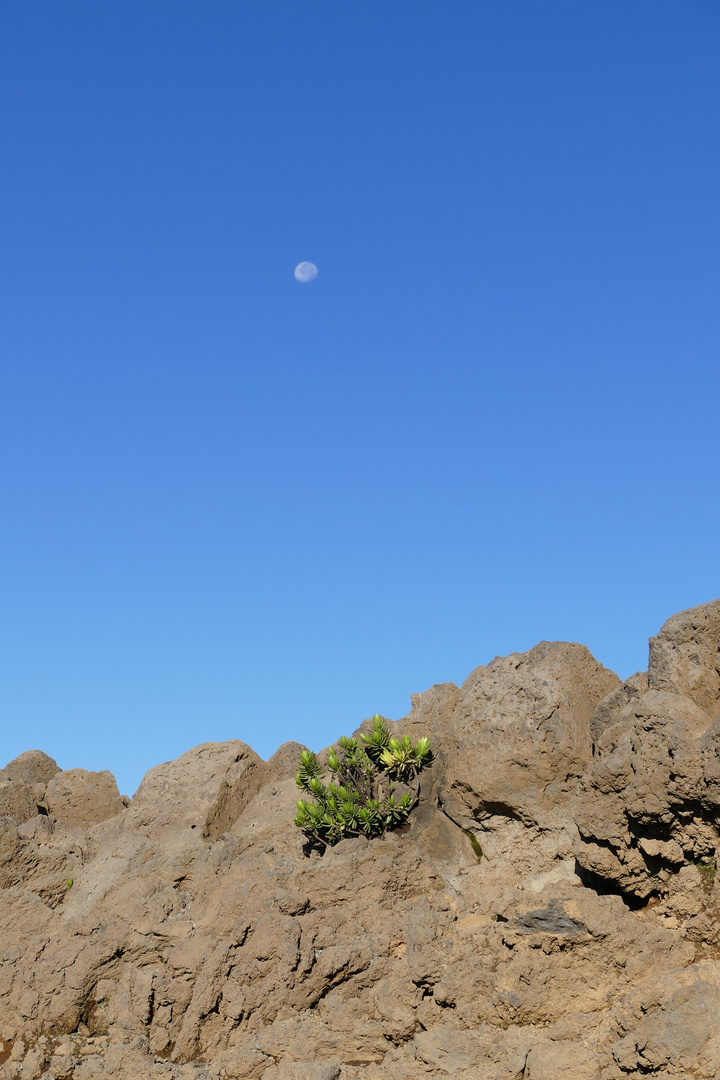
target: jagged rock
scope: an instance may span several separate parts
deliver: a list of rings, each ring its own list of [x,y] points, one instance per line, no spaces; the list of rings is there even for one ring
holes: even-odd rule
[[[46,784],[57,773],[61,771],[56,762],[46,754],[38,750],[31,750],[23,753],[0,770],[0,782],[11,781],[28,784]]]
[[[590,733],[594,753],[595,747],[605,730],[632,718],[632,707],[648,688],[647,672],[638,672],[632,676],[625,682],[609,693],[596,707],[592,715],[590,723]]]
[[[682,612],[668,619],[657,636],[650,639],[648,675],[648,689],[683,695],[714,719],[720,715],[720,600]]]
[[[427,729],[445,760],[440,800],[452,817],[468,828],[497,815],[519,819],[526,825],[543,823],[569,801],[576,783],[591,760],[590,718],[597,704],[619,685],[618,677],[600,665],[583,645],[543,642],[526,654],[512,654],[473,671],[460,689],[443,686],[413,700],[413,709],[404,726],[414,733]]]
[[[85,827],[99,823],[122,812],[125,808],[125,804],[118,791],[115,779],[110,771],[91,772],[81,769],[71,769],[57,773],[49,782],[45,791],[45,801],[50,815],[66,826],[72,828],[78,826]]]
[[[406,827],[373,841],[349,838],[320,855],[293,826],[299,744],[287,744],[265,763],[243,743],[206,744],[149,772],[128,807],[107,780],[83,803],[94,775],[75,770],[31,780],[17,772],[0,780],[16,792],[38,782],[50,815],[0,819],[0,1079],[13,1080],[317,1080],[406,1080],[477,1077],[487,1080],[675,1080],[719,1075],[720,897],[714,861],[720,800],[720,718],[714,713],[717,603],[670,619],[652,645],[651,670],[622,684],[580,645],[548,643],[477,669],[460,688],[447,683],[413,697],[411,714],[392,728],[431,737],[437,758]]]
[[[594,759],[581,780],[573,811],[580,835],[574,851],[584,869],[613,887],[642,899],[665,892],[671,876],[686,862],[714,863],[720,838],[720,718],[712,722],[720,703],[718,647],[720,640],[720,601],[670,618],[650,646],[651,663],[645,692],[638,676],[598,706],[593,719],[598,734]]]
[[[0,817],[6,817],[12,819],[18,825],[29,820],[38,814],[38,807],[43,798],[44,792],[44,784],[33,784],[10,780],[8,781],[0,781]]]

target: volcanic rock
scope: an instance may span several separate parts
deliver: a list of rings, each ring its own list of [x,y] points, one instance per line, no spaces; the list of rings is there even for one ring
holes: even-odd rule
[[[0,770],[0,782],[9,781],[31,784],[39,783],[44,785],[56,774],[61,770],[53,759],[41,751],[37,750],[31,750],[23,753]]]
[[[376,839],[351,838],[320,852],[293,825],[299,744],[286,744],[266,763],[241,741],[203,745],[150,771],[128,806],[108,773],[61,772],[31,751],[0,771],[0,1057],[2,1080],[408,1080],[471,1077],[480,1080],[616,1080],[709,1078],[720,1075],[720,923],[715,873],[720,799],[720,600],[671,618],[651,643],[649,670],[622,683],[578,644],[547,642],[476,669],[460,688],[446,683],[413,697],[411,714],[391,725],[395,734],[429,735],[436,757],[407,826]]]
[[[50,815],[67,827],[86,826],[97,824],[124,811],[126,805],[119,793],[115,779],[109,771],[91,772],[81,769],[70,769],[56,774],[49,782],[45,790],[45,802]]]

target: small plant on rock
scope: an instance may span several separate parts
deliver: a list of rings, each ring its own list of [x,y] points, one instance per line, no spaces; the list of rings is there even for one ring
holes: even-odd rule
[[[407,735],[398,740],[392,737],[382,717],[376,713],[373,719],[373,729],[369,734],[361,733],[360,740],[343,736],[339,742],[339,751],[331,751],[327,763],[333,777],[327,785],[323,781],[324,771],[315,754],[308,750],[302,751],[296,783],[311,799],[299,799],[294,824],[303,830],[310,841],[323,847],[337,843],[341,839],[361,835],[369,837],[382,835],[404,824],[419,800],[420,790],[419,774],[433,763],[433,755],[428,737],[421,737],[414,746]]]
[[[705,861],[701,861],[697,863],[703,884],[708,891],[712,889],[717,871],[717,867],[716,858]]]

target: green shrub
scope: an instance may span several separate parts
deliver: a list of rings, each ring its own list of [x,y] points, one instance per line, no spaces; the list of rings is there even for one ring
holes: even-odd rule
[[[347,837],[362,835],[369,837],[381,835],[404,824],[419,799],[420,789],[419,774],[432,764],[433,756],[429,740],[422,736],[414,746],[409,736],[398,739],[392,738],[382,717],[376,713],[373,719],[373,729],[370,734],[360,733],[360,740],[343,736],[339,743],[339,752],[331,751],[327,762],[333,778],[327,785],[323,782],[324,771],[315,754],[308,750],[302,751],[296,783],[312,800],[298,800],[294,824],[303,830],[310,841],[324,847]],[[397,784],[406,790],[398,792]]]

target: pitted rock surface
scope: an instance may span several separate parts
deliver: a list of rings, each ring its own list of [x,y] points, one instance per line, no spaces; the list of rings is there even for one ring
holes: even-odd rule
[[[0,772],[0,1077],[4,1080],[410,1080],[446,1077],[483,1080],[685,1080],[720,1076],[720,894],[715,875],[720,799],[720,601],[671,618],[652,641],[649,670],[622,684],[579,644],[547,643],[476,669],[460,688],[447,683],[412,697],[412,712],[394,725],[396,732],[430,736],[437,757],[407,827],[380,839],[348,839],[322,854],[308,849],[292,823],[298,793],[293,776],[301,746],[289,743],[265,763],[242,741],[204,745],[150,771],[132,801],[121,798],[110,774],[63,770],[39,751],[27,752]]]

